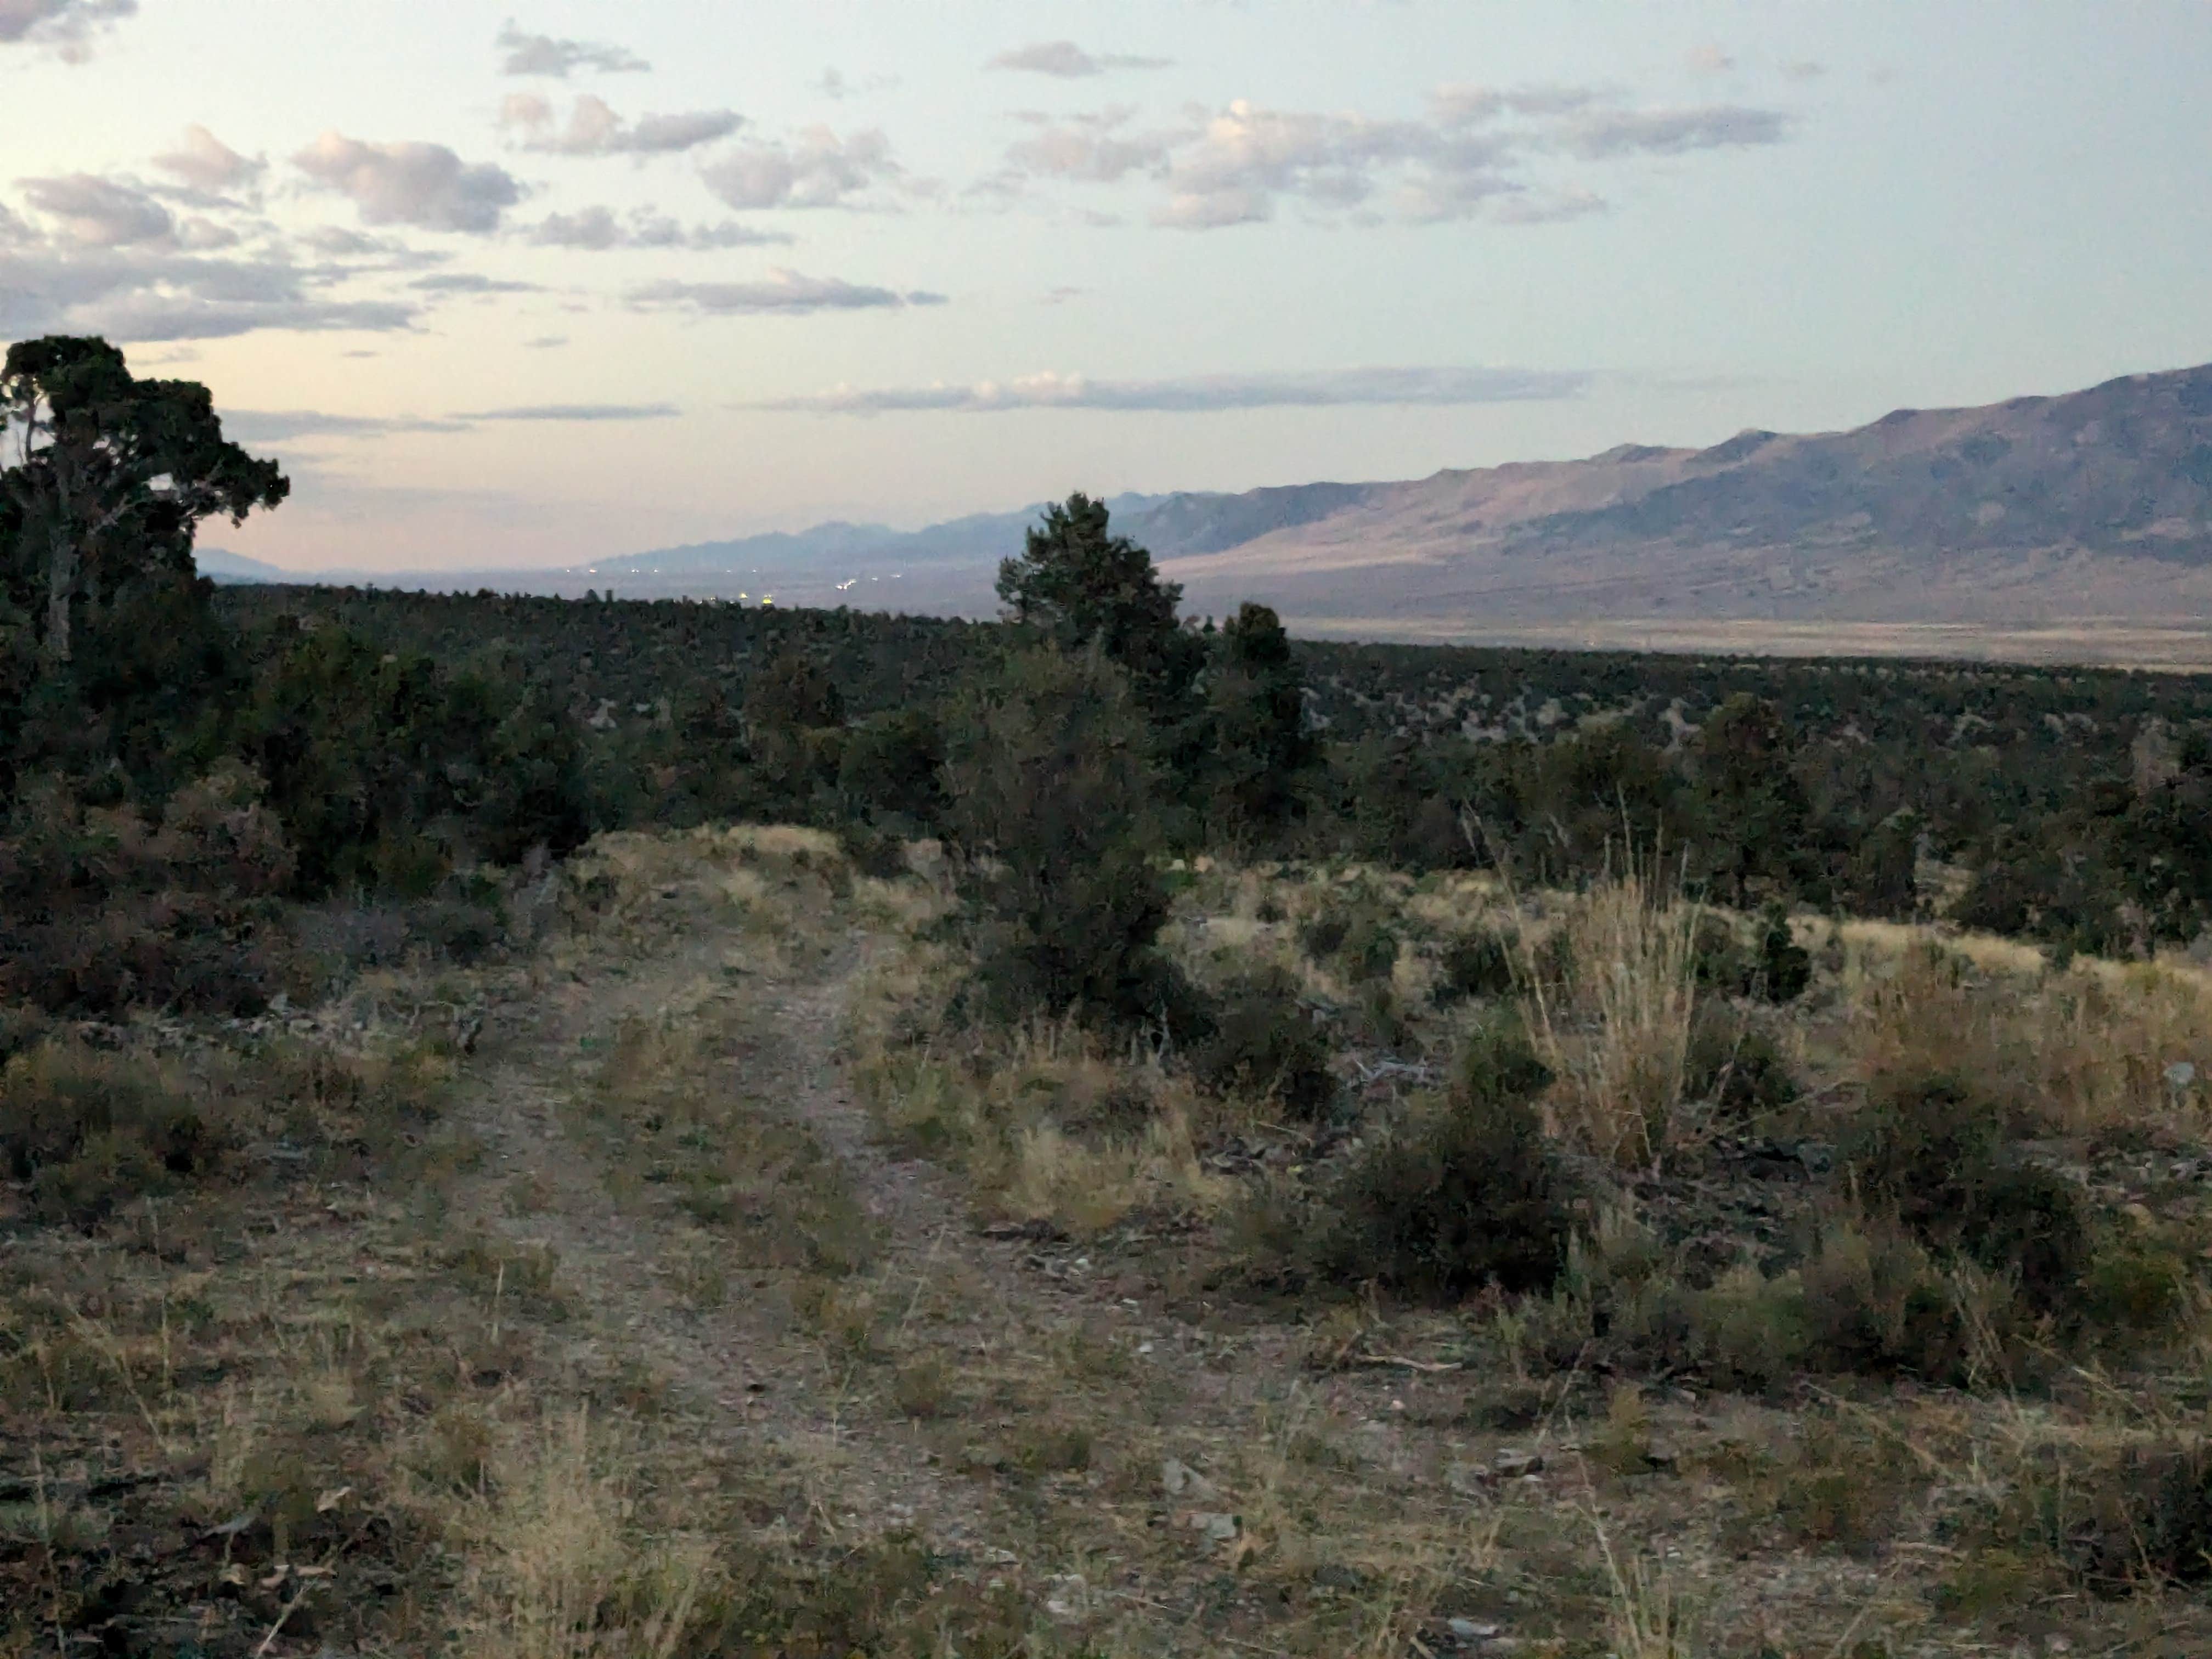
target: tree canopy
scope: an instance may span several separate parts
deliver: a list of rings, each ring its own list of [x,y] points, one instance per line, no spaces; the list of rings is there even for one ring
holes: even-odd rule
[[[221,514],[238,523],[255,507],[272,507],[286,499],[290,485],[274,461],[257,459],[224,436],[208,388],[192,381],[137,379],[118,349],[98,337],[53,336],[15,343],[0,368],[0,402],[18,445],[15,463],[0,474],[12,558],[9,585],[36,611],[41,656],[49,668],[68,664],[74,655],[76,625],[84,611],[97,611],[136,580],[162,574],[190,576],[192,536],[203,520]]]
[[[1204,645],[1178,625],[1182,586],[1160,580],[1150,553],[1128,538],[1111,534],[1107,504],[1079,492],[1046,511],[1042,523],[1027,531],[1024,554],[1000,564],[996,587],[1009,620],[1038,629],[1061,649],[1076,653],[1093,644],[1127,672],[1141,700],[1157,714],[1176,706],[1188,691],[1205,660]]]

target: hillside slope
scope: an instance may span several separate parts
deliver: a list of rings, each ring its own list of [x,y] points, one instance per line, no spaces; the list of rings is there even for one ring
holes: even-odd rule
[[[2084,392],[1966,410],[1899,410],[1855,431],[1796,436],[1752,431],[1705,450],[1622,447],[1583,461],[1507,465],[1369,489],[1340,511],[1171,565],[1201,607],[1261,590],[1297,617],[1359,617],[1440,625],[1647,618],[2023,623],[2090,617],[2212,617],[2212,367],[2121,379]]]

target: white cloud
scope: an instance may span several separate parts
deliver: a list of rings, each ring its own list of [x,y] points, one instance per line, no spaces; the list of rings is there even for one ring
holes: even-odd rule
[[[524,33],[511,20],[504,25],[495,42],[501,55],[501,72],[506,76],[565,78],[579,68],[608,74],[647,71],[652,65],[634,53],[617,46]]]
[[[809,314],[819,312],[899,308],[945,303],[944,296],[923,291],[900,292],[880,287],[853,284],[842,279],[813,277],[778,267],[766,278],[749,282],[697,283],[663,280],[631,289],[628,301],[637,309],[683,309],[709,315],[769,314]]]
[[[137,14],[137,0],[0,0],[0,44],[31,43],[54,46],[67,61],[82,62],[90,55],[90,38],[95,31]]]
[[[1599,100],[1601,94],[1590,88],[1556,85],[1539,85],[1505,88],[1455,82],[1437,88],[1430,93],[1429,102],[1437,124],[1448,127],[1465,127],[1493,122],[1506,115],[1534,118],[1564,115],[1583,110]]]
[[[1564,149],[1588,161],[1632,155],[1678,155],[1697,150],[1775,144],[1786,137],[1790,120],[1778,111],[1740,106],[1719,106],[1688,108],[1598,112],[1582,117],[1561,137]]]
[[[1128,107],[1055,119],[1028,112],[1018,117],[1034,130],[1008,149],[1008,169],[976,189],[1004,198],[1018,193],[1024,179],[1047,178],[1104,185],[1141,176],[1164,190],[1151,216],[1159,225],[1200,231],[1269,220],[1286,204],[1359,222],[1425,223],[1480,217],[1525,225],[1601,210],[1604,199],[1584,183],[1546,176],[1559,157],[1597,163],[1638,155],[1774,144],[1788,136],[1790,118],[1779,111],[1726,105],[1655,110],[1612,106],[1608,96],[1591,88],[1552,86],[1506,88],[1447,85],[1431,94],[1429,119],[1382,119],[1356,113],[1274,110],[1241,100],[1182,129],[1133,131]]]
[[[1128,106],[1117,106],[1091,114],[1080,114],[1055,122],[1035,114],[1021,117],[1036,129],[1032,137],[1018,142],[1008,150],[1008,161],[1022,172],[1087,182],[1114,183],[1130,173],[1163,167],[1177,143],[1188,136],[1173,132],[1129,132],[1125,130],[1136,112]]]
[[[879,130],[863,130],[842,139],[826,126],[805,130],[791,142],[743,145],[701,168],[701,177],[711,191],[732,208],[742,210],[775,208],[832,208],[854,206],[854,198],[874,186],[900,179],[902,171],[891,157],[888,139]]]
[[[61,244],[0,253],[0,328],[13,338],[52,332],[99,333],[127,343],[234,337],[262,330],[306,331],[402,330],[412,325],[416,308],[393,301],[332,298],[313,274],[277,258],[253,260],[209,258],[139,248],[83,248]]]
[[[710,251],[744,246],[788,244],[793,238],[782,233],[757,230],[734,222],[689,227],[646,208],[621,217],[605,205],[592,205],[571,214],[552,214],[529,228],[529,240],[535,245],[585,251],[653,249]]]
[[[86,247],[116,248],[172,242],[177,226],[170,211],[138,187],[86,173],[19,180],[32,207],[58,222],[62,235],[70,241]]]
[[[1071,409],[1127,412],[1210,412],[1249,409],[1374,405],[1453,405],[1562,399],[1580,394],[1593,377],[1583,372],[1476,368],[1370,368],[1302,374],[1225,374],[1130,380],[1101,380],[1048,373],[1006,380],[902,388],[864,389],[841,386],[823,393],[743,405],[756,410],[857,415],[916,411],[994,412],[1013,410]]]
[[[1437,176],[1429,192],[1436,202],[1493,193],[1510,186],[1487,172],[1496,149],[1478,141],[1445,138],[1423,124],[1267,110],[1240,100],[1208,122],[1197,142],[1177,151],[1166,175],[1169,198],[1155,215],[1155,222],[1186,228],[1208,228],[1270,218],[1278,197],[1289,195],[1329,208],[1355,207],[1372,194],[1378,170],[1418,160],[1430,162]]]
[[[436,230],[483,234],[497,229],[502,212],[522,198],[521,185],[502,168],[489,163],[468,164],[446,146],[418,142],[378,143],[350,138],[330,130],[294,157],[294,164],[319,184],[353,199],[363,222],[371,225],[401,223]]]
[[[411,281],[407,286],[415,290],[431,294],[478,295],[544,292],[542,285],[525,281],[496,278],[477,272],[446,272],[425,276]]]
[[[1060,78],[1089,78],[1111,70],[1160,69],[1170,66],[1170,59],[1119,54],[1094,55],[1085,51],[1072,40],[1061,40],[1035,43],[997,54],[986,64],[986,70],[1030,72]]]
[[[583,156],[680,153],[730,135],[744,124],[740,115],[726,110],[645,115],[632,125],[603,100],[588,94],[578,96],[565,128],[555,130],[553,109],[546,99],[532,93],[509,95],[503,104],[500,125],[529,133],[524,148],[544,153]]]
[[[682,412],[677,406],[664,403],[644,404],[552,404],[510,407],[468,413],[458,417],[465,421],[495,422],[594,422],[647,421],[675,417]]]
[[[227,146],[204,125],[192,125],[185,128],[179,148],[154,158],[153,165],[201,191],[219,195],[248,183],[265,170],[265,162],[241,155]]]
[[[363,416],[308,410],[227,410],[222,416],[226,435],[240,442],[262,443],[324,438],[377,437],[400,433],[453,433],[467,429],[463,421],[429,419],[410,416]]]
[[[1692,73],[1709,76],[1724,74],[1735,68],[1735,59],[1717,44],[1709,43],[1693,48],[1686,57],[1686,65]]]

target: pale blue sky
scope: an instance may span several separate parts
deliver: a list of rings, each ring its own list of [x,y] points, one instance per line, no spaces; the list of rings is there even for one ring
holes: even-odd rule
[[[1739,428],[1849,426],[1899,405],[1981,402],[2212,357],[2212,3],[1431,3],[1423,0],[913,5],[884,0],[300,5],[299,0],[0,0],[0,91],[12,118],[0,232],[0,327],[109,331],[143,367],[207,380],[240,434],[295,471],[295,501],[221,544],[299,567],[550,564],[840,516],[909,523],[1087,489],[1232,489],[1589,453],[1620,441],[1710,442]]]

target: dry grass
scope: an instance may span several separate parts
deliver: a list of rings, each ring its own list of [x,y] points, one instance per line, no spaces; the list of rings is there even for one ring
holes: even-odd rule
[[[2049,1133],[2079,1135],[2165,1123],[2202,1130],[2212,1115],[2212,979],[2191,963],[2120,963],[2082,958],[2061,974],[2035,957],[2032,966],[1990,951],[1966,952],[1923,932],[1874,941],[1862,930],[1846,982],[1854,1060],[1862,1077],[1892,1069],[1956,1073]]]
[[[919,1046],[896,1041],[902,1020],[879,1003],[854,1027],[854,1074],[873,1113],[896,1140],[958,1161],[969,1175],[980,1209],[1007,1219],[1045,1222],[1076,1236],[1096,1236],[1142,1209],[1191,1216],[1212,1216],[1228,1202],[1232,1189],[1203,1165],[1195,1124],[1216,1116],[1217,1109],[1155,1062],[1132,1063],[1109,1055],[1097,1037],[1070,1024],[1042,1020],[1002,1036],[981,1032]],[[880,975],[874,983],[880,996],[897,987],[926,997],[927,975]]]
[[[1684,1113],[1683,1081],[1696,995],[1694,950],[1700,911],[1656,875],[1632,870],[1595,887],[1571,907],[1562,925],[1567,953],[1564,984],[1549,983],[1540,949],[1531,929],[1520,932],[1525,1003],[1532,1037],[1558,1079],[1551,1102],[1558,1129],[1597,1155],[1617,1165],[1653,1168],[1693,1141],[1697,1127]]]
[[[518,1433],[501,1451],[486,1492],[465,1510],[458,1528],[466,1539],[470,1561],[462,1581],[459,1623],[467,1651],[485,1659],[670,1659],[682,1649],[714,1571],[714,1548],[702,1537],[652,1533],[645,1527],[620,1444],[595,1444],[589,1414],[580,1410],[548,1417]]]

